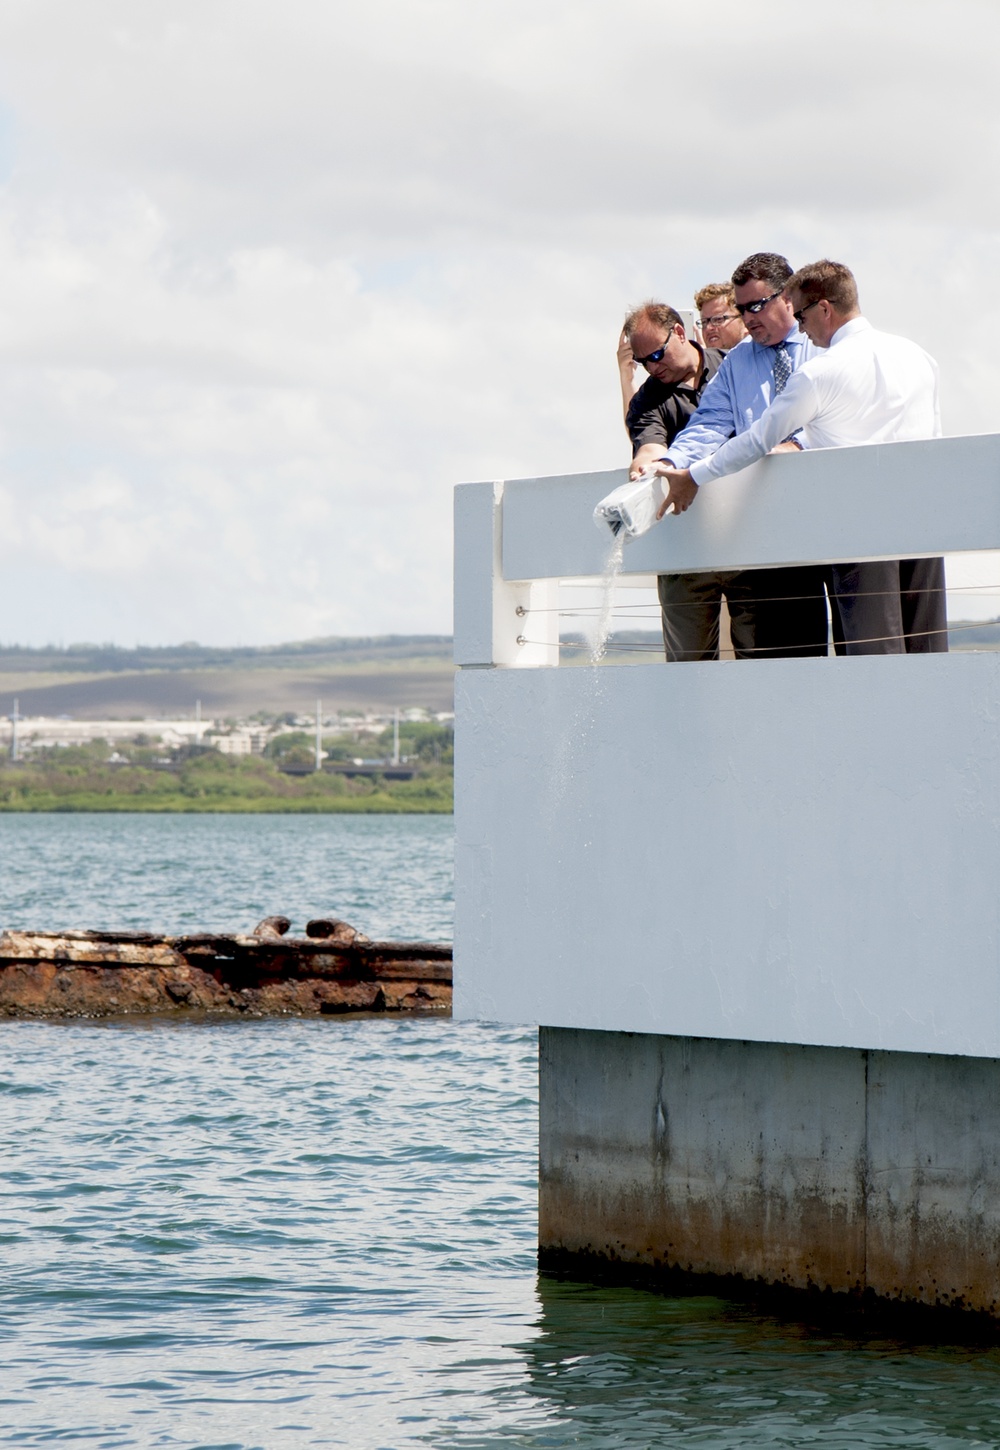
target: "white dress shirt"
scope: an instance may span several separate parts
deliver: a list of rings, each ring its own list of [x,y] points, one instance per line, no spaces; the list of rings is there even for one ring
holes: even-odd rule
[[[779,443],[801,429],[806,448],[819,449],[941,436],[937,366],[934,360],[912,341],[876,330],[860,316],[845,323],[832,337],[829,348],[813,356],[792,374],[784,390],[750,427],[718,448],[712,455],[688,466],[697,485],[743,469],[770,452]]]

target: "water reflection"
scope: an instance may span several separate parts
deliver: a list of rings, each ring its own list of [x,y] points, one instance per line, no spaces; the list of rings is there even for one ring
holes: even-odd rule
[[[862,1337],[763,1316],[751,1307],[712,1298],[674,1298],[625,1287],[598,1286],[542,1276],[538,1283],[538,1335],[519,1347],[526,1373],[524,1392],[535,1406],[525,1425],[512,1424],[502,1437],[457,1439],[465,1447],[503,1443],[531,1446],[638,1447],[681,1445],[740,1450],[750,1446],[919,1447],[923,1450],[1000,1445],[1000,1347],[911,1344],[886,1338]]]

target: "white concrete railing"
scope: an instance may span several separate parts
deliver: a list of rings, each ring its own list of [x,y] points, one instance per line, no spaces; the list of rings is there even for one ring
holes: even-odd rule
[[[646,535],[625,545],[622,576],[818,562],[922,556],[1000,548],[1000,435],[987,435],[777,456],[702,489],[694,507],[680,518],[668,518]],[[455,658],[457,664],[539,665],[555,663],[556,622],[551,615],[547,648],[516,646],[517,636],[525,633],[519,609],[551,609],[552,580],[601,575],[608,552],[609,532],[596,530],[591,515],[597,501],[627,477],[624,469],[590,474],[458,486],[455,503]],[[541,621],[533,622],[532,637],[537,639]]]
[[[538,613],[525,646],[523,609],[552,609],[553,580],[599,574],[608,546],[590,519],[593,506],[620,474],[460,486],[456,496],[456,859],[456,1016],[554,1025],[1000,1057],[1000,653],[816,659],[557,669],[557,613]],[[1000,437],[994,435],[777,457],[702,490],[695,508],[626,546],[624,572],[745,567],[1000,548]]]

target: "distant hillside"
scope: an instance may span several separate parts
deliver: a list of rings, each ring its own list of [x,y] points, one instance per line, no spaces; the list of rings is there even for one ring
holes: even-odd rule
[[[993,650],[1000,646],[1000,619],[984,622],[956,621],[949,621],[949,643],[951,649],[984,649]]]
[[[193,717],[197,700],[205,718],[246,718],[259,714],[311,714],[320,698],[325,712],[385,712],[418,706],[437,713],[453,709],[452,639],[448,636],[391,635],[363,637],[332,637],[268,646],[205,647],[195,643],[127,649],[112,645],[76,644],[63,648],[0,647],[0,715],[10,714],[16,697],[22,715],[70,716],[82,719],[140,719],[153,716]],[[616,631],[609,643],[607,662],[641,664],[662,658],[659,631]],[[955,620],[951,634],[952,649],[994,649],[1000,646],[1000,620],[976,625]],[[564,634],[563,662],[586,665],[589,656],[582,635]]]
[[[149,716],[193,717],[198,700],[204,717],[244,718],[258,714],[311,713],[319,697],[326,712],[383,712],[419,706],[435,713],[451,710],[453,695],[452,641],[449,636],[334,637],[270,646],[204,647],[195,643],[127,649],[112,645],[76,644],[63,648],[0,647],[0,714],[9,714],[17,697],[22,715],[68,715],[80,718],[140,719]]]
[[[297,669],[325,664],[379,664],[423,659],[451,661],[452,636],[389,635],[362,637],[327,637],[268,646],[202,646],[195,642],[166,646],[138,646],[131,649],[109,644],[77,643],[66,647],[51,645],[40,648],[15,645],[0,645],[0,675],[23,672],[104,674],[131,671],[205,670],[239,668]]]

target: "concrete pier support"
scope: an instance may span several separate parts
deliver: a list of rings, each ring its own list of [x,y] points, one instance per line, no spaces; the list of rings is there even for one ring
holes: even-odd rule
[[[542,1027],[540,1031],[540,1256],[595,1256],[623,1264],[709,1275],[737,1275],[750,1282],[855,1294],[867,1291],[888,1300],[965,1308],[997,1315],[1000,1304],[1000,1059]]]

